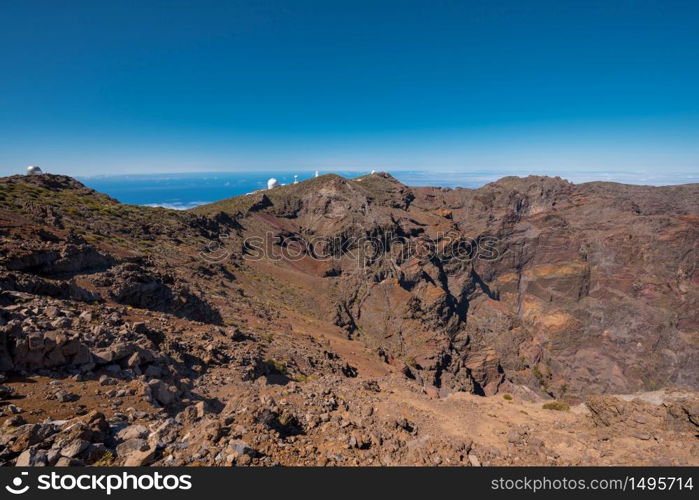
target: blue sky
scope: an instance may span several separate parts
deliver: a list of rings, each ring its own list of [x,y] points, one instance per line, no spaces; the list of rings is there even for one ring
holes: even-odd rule
[[[301,1],[31,1],[0,0],[0,175],[16,173],[29,164],[39,164],[47,171],[77,175],[161,172],[261,170],[390,170],[546,172],[566,176],[578,172],[663,173],[666,177],[687,178],[699,172],[699,7],[698,1],[630,1]]]

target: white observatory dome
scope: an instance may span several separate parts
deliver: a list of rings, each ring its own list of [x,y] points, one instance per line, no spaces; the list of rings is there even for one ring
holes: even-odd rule
[[[267,188],[270,190],[279,186],[279,182],[274,178],[270,178],[267,182]]]
[[[42,171],[39,167],[39,166],[32,165],[27,167],[27,175],[38,175],[42,173]]]

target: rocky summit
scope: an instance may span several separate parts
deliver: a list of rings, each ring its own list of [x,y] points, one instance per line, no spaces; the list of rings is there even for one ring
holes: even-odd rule
[[[651,187],[595,182],[576,185],[556,177],[508,177],[474,190],[407,187],[386,173],[348,179],[331,174],[182,211],[122,204],[68,177],[44,174],[0,178],[0,465],[467,465],[699,465],[699,185]]]

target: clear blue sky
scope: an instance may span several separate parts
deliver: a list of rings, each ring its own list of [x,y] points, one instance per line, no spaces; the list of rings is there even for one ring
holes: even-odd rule
[[[570,1],[360,1],[319,0],[259,1],[50,1],[0,0],[0,175],[12,174],[33,163],[50,171],[75,175],[121,173],[272,169],[392,169],[552,171],[564,176],[571,171],[650,171],[658,169],[680,176],[699,172],[699,4],[696,0]]]

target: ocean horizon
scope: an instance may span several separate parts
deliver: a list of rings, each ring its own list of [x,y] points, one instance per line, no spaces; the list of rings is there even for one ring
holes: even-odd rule
[[[314,177],[314,171],[269,171],[166,173],[81,176],[75,177],[87,186],[128,204],[184,210],[223,199],[246,194],[266,187],[268,179],[274,177],[281,185],[293,183],[295,174],[299,182]],[[442,171],[397,170],[387,172],[409,186],[433,186],[453,188],[459,187],[473,189],[507,176],[547,175],[561,177],[575,183],[602,181],[646,185],[673,185],[699,182],[699,174],[683,173],[641,173],[592,171],[559,173],[547,171],[494,170]],[[360,171],[326,170],[319,174],[333,173],[350,178],[366,175],[371,171]]]

